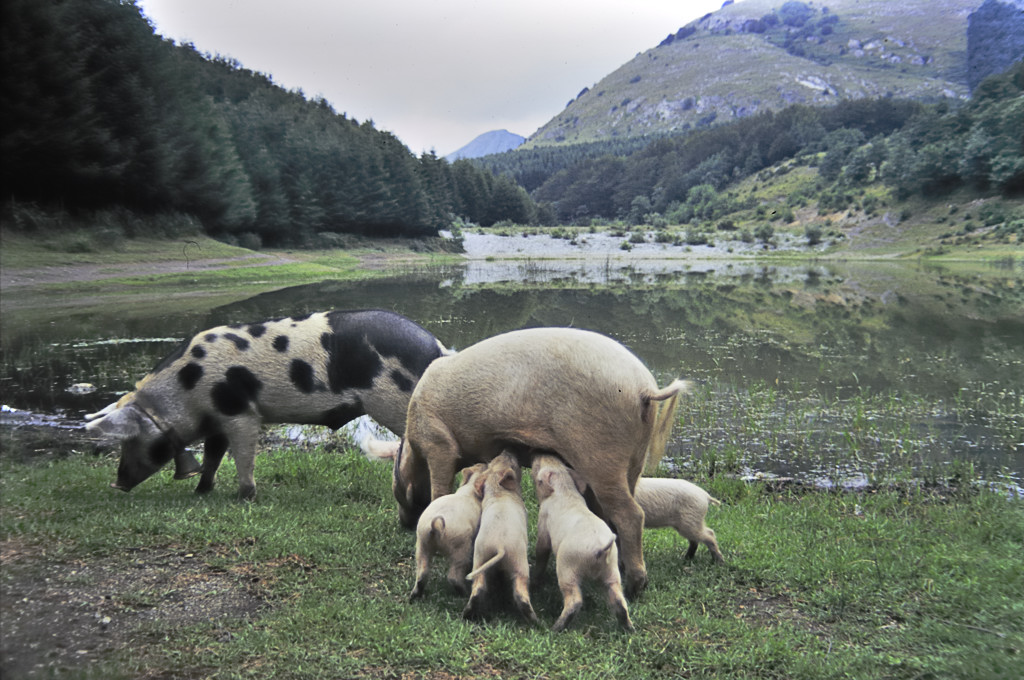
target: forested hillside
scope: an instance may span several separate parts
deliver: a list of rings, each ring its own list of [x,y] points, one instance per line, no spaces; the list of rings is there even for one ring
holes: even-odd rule
[[[176,45],[159,37],[132,0],[5,0],[0,11],[0,89],[5,95],[0,116],[0,190],[7,206],[30,203],[72,212],[124,207],[140,214],[176,213],[196,217],[208,233],[257,245],[331,243],[330,234],[431,235],[460,217],[485,225],[504,219],[528,223],[535,209],[526,192],[510,180],[462,161],[452,164],[430,153],[417,158],[394,135],[336,113],[328,103],[279,88],[268,75],[253,72],[232,60],[202,56],[189,45]]]
[[[519,150],[482,159],[478,162],[498,172],[508,172],[533,190],[533,197],[562,223],[587,222],[596,217],[641,222],[645,215],[662,214],[673,224],[715,218],[738,206],[728,206],[723,191],[735,182],[790,159],[800,158],[819,167],[819,199],[824,207],[840,209],[856,187],[881,180],[898,195],[936,196],[964,186],[982,193],[1020,194],[1024,187],[1024,65],[1020,61],[1010,72],[984,80],[970,101],[929,104],[891,98],[847,100],[830,107],[792,106],[777,112],[768,111],[735,122],[685,134],[590,143],[559,148]]]

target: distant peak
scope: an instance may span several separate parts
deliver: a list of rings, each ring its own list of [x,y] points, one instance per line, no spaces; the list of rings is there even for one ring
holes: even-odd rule
[[[516,148],[525,142],[525,137],[503,129],[486,132],[480,135],[464,146],[444,157],[450,161],[462,159],[475,158],[511,150]]]

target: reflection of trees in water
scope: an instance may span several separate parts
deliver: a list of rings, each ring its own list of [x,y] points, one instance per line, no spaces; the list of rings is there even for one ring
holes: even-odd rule
[[[117,346],[74,347],[76,342],[114,338],[184,338],[213,325],[248,322],[330,309],[383,308],[403,313],[428,328],[447,345],[461,349],[480,339],[512,329],[533,326],[571,326],[604,332],[626,344],[663,380],[680,375],[743,384],[762,379],[787,390],[895,389],[910,394],[952,397],[963,387],[982,382],[1008,386],[1024,384],[1024,323],[1022,286],[1004,285],[1005,279],[982,281],[904,267],[751,267],[715,261],[713,271],[650,272],[640,264],[624,271],[599,262],[622,281],[607,285],[580,283],[570,276],[551,283],[494,283],[465,286],[462,268],[440,268],[432,272],[354,282],[332,281],[280,289],[200,313],[166,313],[155,307],[151,317],[42,320],[16,334],[5,333],[2,353],[4,396],[12,401],[28,391],[37,395],[20,406],[50,409],[66,402],[64,390],[75,382],[95,382],[102,400],[115,390],[126,390],[175,346],[173,342],[134,343]]]

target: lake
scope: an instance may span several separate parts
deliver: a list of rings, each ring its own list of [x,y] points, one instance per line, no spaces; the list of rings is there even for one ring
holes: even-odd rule
[[[660,259],[656,251],[644,257],[607,256],[557,260],[474,258],[455,266],[412,269],[380,279],[355,282],[328,281],[210,302],[197,290],[194,305],[129,305],[129,297],[83,307],[73,301],[57,300],[27,309],[4,302],[0,358],[5,423],[49,421],[56,426],[79,427],[82,415],[114,400],[186,337],[203,328],[330,309],[377,307],[392,309],[413,318],[456,349],[500,332],[530,326],[573,326],[607,333],[633,350],[664,384],[678,376],[698,380],[698,390],[683,405],[667,461],[671,466],[752,477],[794,477],[822,486],[861,487],[903,476],[940,482],[961,475],[1021,487],[1024,479],[1024,268],[1021,261],[967,271],[906,262],[766,264],[747,259]]]

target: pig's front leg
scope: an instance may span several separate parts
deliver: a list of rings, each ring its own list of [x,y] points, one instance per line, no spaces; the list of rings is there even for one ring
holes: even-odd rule
[[[215,434],[205,439],[202,473],[199,484],[196,489],[196,493],[203,494],[210,492],[214,487],[216,473],[228,448],[228,437],[223,434]]]

